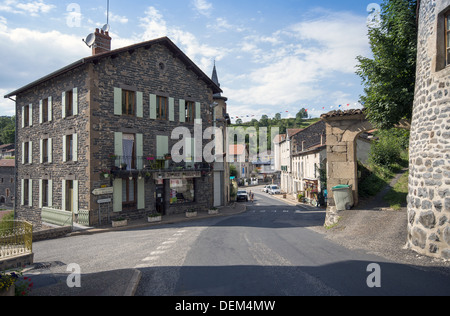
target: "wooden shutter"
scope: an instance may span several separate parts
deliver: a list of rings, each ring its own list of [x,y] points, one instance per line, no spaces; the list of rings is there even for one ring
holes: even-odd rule
[[[61,201],[62,205],[61,206],[61,210],[66,210],[66,180],[63,179],[62,182],[62,194]]]
[[[53,206],[52,202],[53,198],[53,182],[52,180],[48,180],[48,207],[52,207]]]
[[[33,106],[31,103],[29,106],[29,126],[32,126],[33,124]]]
[[[169,98],[169,121],[175,121],[175,113],[174,98]]]
[[[150,119],[156,119],[157,117],[157,99],[156,95],[152,94],[150,94]]]
[[[22,128],[26,127],[25,126],[25,106],[22,106]]]
[[[137,191],[138,189],[137,194],[138,204],[137,206],[138,210],[145,209],[145,179],[143,178],[137,180],[137,187],[138,185]]]
[[[62,147],[63,157],[63,162],[66,162],[67,158],[66,147],[66,135],[63,135],[62,141],[62,145],[63,149]]]
[[[24,199],[25,195],[24,188],[25,187],[24,182],[26,180],[22,179],[21,180],[21,204],[23,207],[24,203]]]
[[[163,136],[157,135],[157,155],[158,157],[162,157],[166,154],[169,153],[169,143],[168,136]]]
[[[29,147],[29,152],[28,163],[31,164],[33,163],[33,143],[31,140],[28,144],[30,145],[28,145]]]
[[[185,104],[186,101],[182,99],[180,99],[179,102],[179,120],[181,123],[185,123],[186,119],[186,115]]]
[[[140,118],[143,118],[143,93],[141,92],[136,92],[136,116]]]
[[[47,152],[48,159],[48,163],[52,163],[52,151],[53,153],[52,146],[52,138],[49,138],[48,141],[47,145],[48,153]]]
[[[120,178],[116,179],[115,179],[113,183],[113,212],[118,213],[118,212],[122,212],[122,179]]]
[[[22,164],[25,164],[25,144],[26,143],[22,142]]]
[[[201,104],[200,102],[196,102],[195,105],[196,109],[195,107],[195,119],[200,119],[200,120],[202,119],[201,112]]]
[[[29,190],[28,194],[29,194],[28,206],[32,207],[33,205],[33,200],[32,202],[33,196],[33,180],[31,179],[27,180],[29,181]]]
[[[116,162],[116,167],[120,167],[120,162],[122,158],[123,154],[123,134],[120,132],[115,132],[114,135],[114,154],[118,157],[115,162]]]
[[[38,207],[41,209],[43,208],[43,201],[42,197],[43,191],[43,180],[41,179],[39,179],[39,200],[38,204],[39,203]]]
[[[73,116],[78,115],[78,88],[74,88],[72,92],[73,103]]]
[[[120,88],[114,88],[114,115],[122,115],[122,89]]]
[[[52,99],[51,95],[48,99],[48,121],[51,122],[52,120],[53,115],[52,114],[53,105],[52,103]]]
[[[42,139],[40,139],[40,164],[44,163],[43,162],[44,151],[43,150],[43,144],[44,140]]]
[[[136,134],[136,153],[137,165],[137,169],[139,170],[143,169],[143,134]]]
[[[43,122],[43,100],[40,100],[39,103],[39,124],[42,124]]]
[[[73,149],[72,147],[73,152],[72,153],[73,161],[77,162],[78,160],[78,134],[74,133],[72,139]]]
[[[65,118],[66,116],[66,92],[63,92],[62,95],[62,118]]]
[[[78,214],[79,212],[79,199],[78,195],[79,191],[79,181],[77,180],[73,180],[73,212],[74,214]]]

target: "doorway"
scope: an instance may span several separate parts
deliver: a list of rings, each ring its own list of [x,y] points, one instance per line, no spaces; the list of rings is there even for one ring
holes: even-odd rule
[[[156,199],[155,206],[156,210],[159,214],[166,215],[165,212],[165,192],[164,185],[157,185],[156,188]]]

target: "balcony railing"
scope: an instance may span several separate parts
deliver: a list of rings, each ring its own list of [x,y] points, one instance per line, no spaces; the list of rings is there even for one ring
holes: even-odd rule
[[[201,162],[203,163],[184,161],[177,163],[170,158],[158,157],[139,157],[119,156],[110,157],[111,173],[113,176],[117,176],[150,172],[166,172],[195,171],[210,172],[213,168],[213,164]]]
[[[7,258],[16,256],[26,254],[32,253],[32,233],[33,227],[30,223],[23,221],[5,221],[7,222],[2,222],[2,226],[0,228],[0,261]]]

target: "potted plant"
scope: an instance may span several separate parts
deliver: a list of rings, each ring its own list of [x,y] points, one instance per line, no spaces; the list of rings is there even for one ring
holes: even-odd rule
[[[128,220],[121,217],[117,218],[112,220],[112,227],[114,228],[126,226],[128,225]]]
[[[171,155],[172,154],[168,153],[164,155],[165,160],[171,160]]]
[[[198,216],[197,215],[197,211],[194,209],[190,209],[186,210],[186,217],[190,218]]]
[[[219,210],[215,207],[211,207],[208,211],[209,216],[210,215],[214,215],[219,214]]]
[[[150,213],[147,217],[149,223],[160,222],[162,221],[162,216],[161,214],[156,212],[151,212],[153,213]]]
[[[110,174],[111,174],[109,170],[102,170],[100,174],[101,174],[101,176],[105,178],[109,178]]]
[[[5,272],[0,272],[0,297],[11,296],[15,296],[15,284],[19,277],[15,272],[11,272],[10,274],[6,274]]]

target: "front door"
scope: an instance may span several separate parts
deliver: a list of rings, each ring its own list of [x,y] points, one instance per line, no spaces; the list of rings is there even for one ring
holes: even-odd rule
[[[156,188],[156,211],[161,214],[164,215],[165,215],[165,194],[164,185],[157,185]]]

